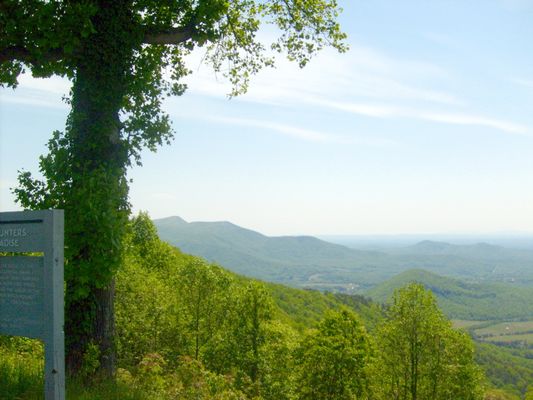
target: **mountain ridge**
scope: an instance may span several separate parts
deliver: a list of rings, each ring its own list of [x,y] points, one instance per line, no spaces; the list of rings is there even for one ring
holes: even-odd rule
[[[410,246],[380,250],[362,250],[328,242],[310,235],[288,236],[268,236],[250,229],[241,227],[228,221],[205,222],[201,221],[188,222],[180,217],[175,216],[153,221],[162,239],[192,254],[198,255],[224,266],[233,271],[247,276],[292,286],[331,291],[361,292],[386,280],[403,271],[415,268],[428,270],[442,275],[474,281],[521,281],[526,284],[533,284],[533,251],[510,249],[485,243],[459,245],[436,241],[424,240]]]

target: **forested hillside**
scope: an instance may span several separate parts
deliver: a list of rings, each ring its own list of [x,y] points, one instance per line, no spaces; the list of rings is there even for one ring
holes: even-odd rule
[[[456,330],[438,309],[432,294],[419,285],[409,285],[396,293],[390,307],[384,309],[364,298],[299,290],[252,280],[236,275],[196,257],[185,254],[158,239],[155,228],[145,214],[133,219],[127,244],[126,265],[119,272],[116,283],[117,350],[119,367],[116,384],[102,382],[92,387],[77,381],[69,381],[69,399],[269,399],[273,400],[294,399],[389,399],[397,395],[401,399],[481,399],[490,386],[473,360],[474,354],[472,341],[467,335]],[[42,349],[36,342],[17,338],[1,337],[0,384],[5,399],[37,399],[42,389],[40,376]],[[88,376],[98,367],[98,355],[96,348],[85,356],[82,372]],[[420,361],[414,368],[409,360],[414,357]],[[419,346],[413,350],[411,340],[418,340]]]
[[[476,341],[476,359],[483,368],[490,381],[497,386],[518,394],[524,392],[533,380],[533,294],[530,288],[510,284],[494,283],[474,284],[440,276],[423,270],[410,270],[400,274],[365,293],[377,302],[386,303],[395,291],[411,282],[419,282],[435,294],[438,304],[447,316],[454,319],[454,325],[467,331]]]
[[[415,269],[406,271],[365,292],[366,295],[379,302],[384,302],[399,288],[413,281],[420,282],[435,294],[439,305],[448,317],[456,319],[473,320],[507,320],[518,319],[525,320],[533,318],[533,290],[528,287],[502,283],[469,283],[456,279],[444,277],[424,270]]]
[[[170,217],[153,221],[162,239],[186,252],[203,257],[212,262],[216,262],[233,271],[251,277],[302,287],[331,289],[331,284],[336,284],[335,289],[346,287],[346,283],[361,281],[358,277],[365,276],[365,281],[375,281],[381,279],[383,273],[373,268],[377,260],[387,259],[384,253],[359,251],[327,242],[308,236],[268,237],[257,232],[240,227],[229,222],[193,222],[189,223],[178,217]]]
[[[415,245],[401,248],[384,248],[379,251],[363,251],[331,243],[308,236],[292,236],[270,237],[228,222],[187,222],[179,217],[170,217],[153,221],[162,239],[188,253],[198,255],[240,274],[297,287],[349,293],[361,293],[404,271],[416,268],[430,271],[441,275],[463,279],[476,283],[492,282],[496,283],[510,282],[524,286],[533,283],[533,251],[507,248],[480,243],[473,245],[455,245],[441,242],[423,241]]]

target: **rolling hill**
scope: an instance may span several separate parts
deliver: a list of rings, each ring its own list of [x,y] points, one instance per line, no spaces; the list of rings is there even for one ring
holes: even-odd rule
[[[395,290],[413,281],[421,283],[435,294],[439,305],[449,318],[472,320],[496,320],[529,319],[533,318],[533,292],[530,288],[502,283],[467,283],[456,279],[444,277],[427,271],[414,269],[406,271],[388,280],[369,290],[364,294],[379,302],[386,302],[391,296]]]
[[[386,263],[389,256],[383,253],[357,250],[331,243],[309,236],[295,236],[269,237],[254,231],[242,228],[229,222],[193,222],[189,223],[178,217],[171,217],[153,221],[161,238],[189,253],[201,256],[212,262],[216,262],[235,272],[253,277],[280,283],[325,289],[330,285],[337,283],[339,287],[332,287],[337,289],[348,284],[362,282],[376,282],[384,279],[383,273],[375,267]]]
[[[270,237],[228,222],[187,222],[178,216],[154,220],[161,238],[189,253],[201,256],[212,262],[218,263],[233,271],[248,276],[298,287],[353,293],[362,292],[404,271],[412,269],[424,269],[438,274],[479,283],[488,282],[513,282],[525,285],[533,284],[533,251],[512,249],[481,243],[470,245],[457,245],[443,242],[423,241],[412,246],[376,251],[365,251],[327,242],[311,236],[292,236]]]

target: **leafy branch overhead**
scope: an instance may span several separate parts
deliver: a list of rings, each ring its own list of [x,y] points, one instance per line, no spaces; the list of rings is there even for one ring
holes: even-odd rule
[[[129,19],[122,34],[130,36],[132,45],[139,57],[155,54],[149,47],[165,45],[156,52],[163,62],[158,67],[178,67],[172,76],[178,79],[188,72],[180,67],[184,55],[196,47],[205,46],[208,54],[206,58],[217,71],[222,71],[224,63],[229,62],[224,70],[234,85],[233,94],[243,93],[246,89],[249,77],[263,67],[272,65],[273,58],[267,55],[267,48],[256,36],[262,24],[276,25],[280,30],[280,37],[269,46],[273,50],[287,53],[289,57],[303,67],[316,52],[329,45],[341,51],[348,50],[344,40],[346,36],[340,29],[337,19],[340,9],[335,0],[277,0],[263,1],[241,0],[218,0],[190,1],[176,0],[172,1],[122,1],[129,12]],[[83,52],[84,40],[96,33],[93,20],[102,5],[95,1],[87,1],[76,3],[60,1],[23,1],[5,0],[0,6],[0,82],[4,85],[15,87],[19,75],[27,66],[35,76],[46,77],[56,74],[73,77]]]

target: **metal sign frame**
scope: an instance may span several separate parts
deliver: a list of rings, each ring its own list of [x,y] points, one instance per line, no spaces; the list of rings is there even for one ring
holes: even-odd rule
[[[42,315],[39,319],[42,323],[40,339],[44,341],[45,351],[44,382],[45,400],[65,400],[64,313],[64,210],[42,210],[40,211],[5,212],[0,213],[0,252],[17,253],[23,253],[32,252],[43,253],[42,260],[43,269],[42,282],[43,295],[42,300]],[[24,262],[21,254],[8,257],[0,257],[0,267],[10,259],[19,258]],[[0,334],[9,334],[9,328],[0,325]],[[29,332],[20,336],[34,337],[39,336]],[[25,330],[23,326],[18,329]]]

